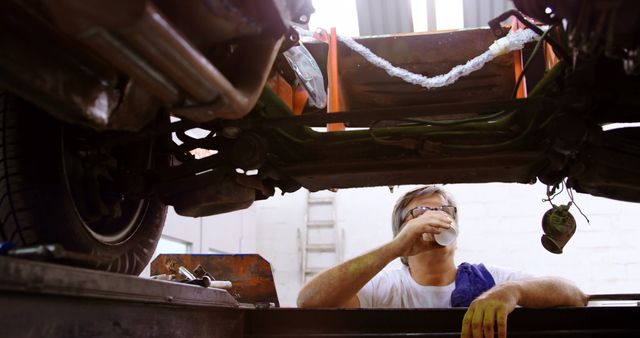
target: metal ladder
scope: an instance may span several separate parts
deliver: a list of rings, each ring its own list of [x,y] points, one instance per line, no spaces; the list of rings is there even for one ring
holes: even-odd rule
[[[301,236],[301,248],[302,258],[301,277],[303,284],[316,274],[328,268],[333,266],[342,260],[341,233],[337,230],[336,214],[335,193],[328,191],[323,191],[319,192],[308,192],[307,199],[306,225]]]

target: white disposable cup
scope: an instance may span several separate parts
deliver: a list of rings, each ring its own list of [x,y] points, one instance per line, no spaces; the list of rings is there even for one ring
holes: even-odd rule
[[[450,245],[457,238],[458,232],[457,234],[456,224],[452,223],[450,228],[443,229],[442,228],[440,233],[434,235],[435,242],[439,244],[439,245],[446,246]]]

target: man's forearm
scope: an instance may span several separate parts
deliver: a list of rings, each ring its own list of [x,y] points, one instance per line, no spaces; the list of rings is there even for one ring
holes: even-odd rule
[[[303,288],[299,294],[297,302],[299,307],[339,307],[344,306],[346,302],[353,298],[361,288],[390,262],[397,257],[391,245],[387,244],[363,255],[359,256],[320,273],[307,284]]]
[[[571,283],[562,279],[548,277],[506,282],[498,285],[485,292],[472,302],[463,319],[461,337],[465,338],[472,337],[494,337],[494,325],[497,324],[498,332],[498,337],[506,337],[507,329],[507,315],[512,312],[517,305],[529,308],[548,308],[562,306],[586,306],[588,301],[588,296]]]
[[[561,278],[549,277],[544,277],[512,282],[518,290],[518,300],[517,305],[529,308],[546,308],[560,306],[586,306],[588,301],[588,296],[573,284]]]

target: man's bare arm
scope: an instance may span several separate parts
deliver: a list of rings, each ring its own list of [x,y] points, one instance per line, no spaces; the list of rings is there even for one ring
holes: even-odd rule
[[[507,316],[517,306],[532,308],[548,308],[562,306],[587,306],[588,296],[573,284],[563,279],[551,277],[544,277],[508,282],[498,285],[479,296],[470,306],[464,317],[462,327],[462,337],[493,337],[494,326],[497,322],[498,332],[498,337],[506,338],[507,324]]]
[[[403,256],[410,256],[437,247],[436,243],[423,241],[423,234],[435,234],[440,233],[441,229],[450,227],[452,221],[450,217],[441,211],[429,211],[417,218],[409,221],[398,235],[389,243],[365,254],[338,265],[321,273],[314,278],[300,291],[297,302],[299,307],[361,307],[356,295],[358,291],[390,262],[394,259]]]
[[[357,257],[340,264],[319,274],[303,287],[298,296],[297,303],[299,307],[359,307],[360,305],[356,295],[361,288],[390,262],[397,257],[395,251],[389,243],[363,255]]]
[[[518,305],[528,308],[545,308],[561,306],[586,306],[588,301],[588,295],[584,294],[579,288],[572,283],[562,278],[550,277],[544,277],[512,282],[520,289],[520,295]]]

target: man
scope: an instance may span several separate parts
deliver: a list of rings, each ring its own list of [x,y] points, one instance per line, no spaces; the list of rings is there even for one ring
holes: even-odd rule
[[[414,190],[406,194],[397,202],[393,212],[393,226],[394,240],[365,254],[345,262],[321,273],[303,287],[298,297],[298,307],[340,307],[347,308],[370,307],[392,307],[399,308],[468,306],[462,325],[462,337],[493,337],[495,323],[500,337],[506,337],[506,327],[507,315],[517,306],[533,308],[543,308],[559,306],[586,306],[589,297],[568,281],[557,278],[534,278],[507,270],[464,263],[458,268],[454,263],[454,256],[457,245],[456,240],[446,246],[438,245],[433,236],[452,227],[456,227],[457,211],[455,203],[447,192],[437,186],[426,186]],[[402,269],[379,273],[387,264],[399,257],[405,265]]]

